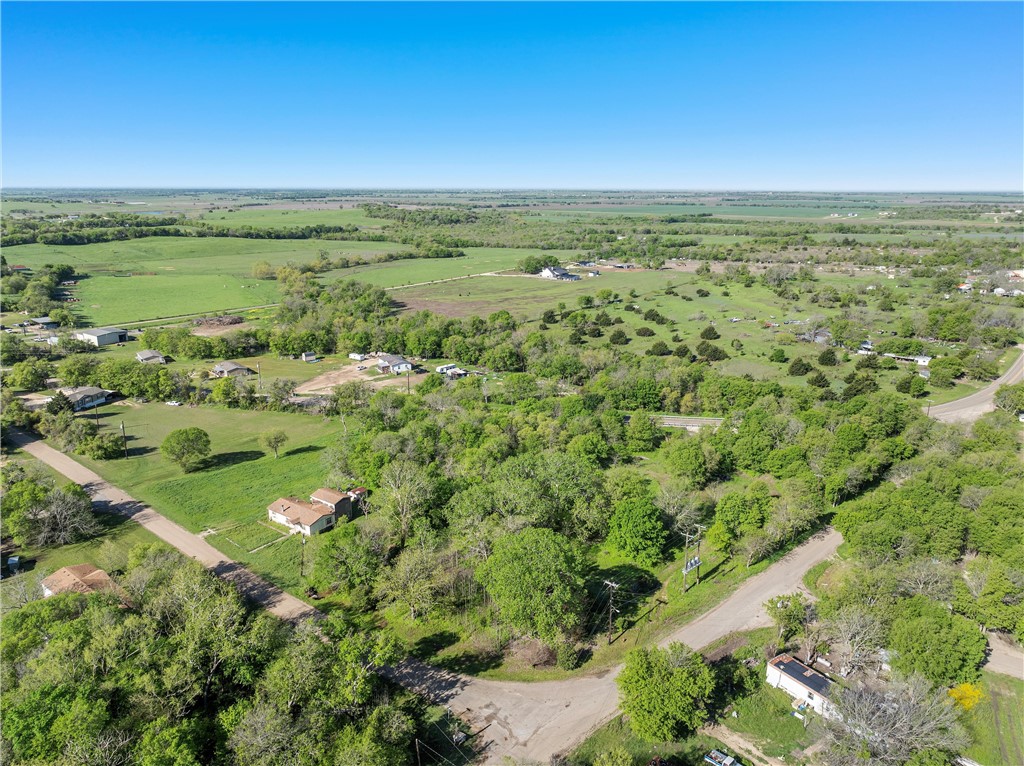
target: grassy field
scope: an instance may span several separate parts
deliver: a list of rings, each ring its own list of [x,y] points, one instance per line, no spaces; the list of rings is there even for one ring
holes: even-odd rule
[[[362,209],[355,208],[340,209],[335,204],[333,208],[291,210],[275,209],[259,206],[225,210],[214,210],[201,214],[198,219],[213,226],[223,227],[232,226],[249,226],[257,228],[294,228],[319,225],[346,226],[353,225],[363,228],[379,228],[390,221],[383,219],[368,218]]]
[[[394,243],[305,240],[260,240],[225,238],[153,238],[76,246],[21,245],[5,253],[12,261],[36,268],[46,263],[68,263],[89,277],[70,290],[79,301],[71,305],[84,321],[94,325],[126,323],[141,320],[267,304],[279,300],[277,283],[252,279],[251,272],[254,263],[264,260],[276,266],[290,262],[307,262],[316,258],[318,251],[325,250],[333,257],[343,254],[369,257],[383,252],[399,252],[409,248]]]
[[[596,731],[568,756],[568,763],[572,766],[591,766],[597,757],[618,748],[623,748],[628,752],[636,766],[645,766],[654,757],[670,758],[673,766],[698,766],[703,763],[703,756],[712,749],[728,752],[732,752],[718,741],[704,735],[696,734],[676,742],[653,744],[641,740],[632,733],[621,715]]]
[[[292,592],[301,593],[300,565],[305,557],[307,575],[316,541],[303,554],[300,541],[267,522],[266,506],[279,497],[291,495],[303,497],[322,485],[325,472],[318,456],[340,428],[338,424],[304,415],[205,408],[173,408],[160,404],[131,405],[109,405],[98,410],[99,421],[105,430],[115,430],[123,419],[129,438],[130,456],[129,460],[100,461],[78,458],[90,468],[191,531],[213,530],[206,539],[222,552]],[[188,475],[159,455],[159,445],[172,429],[197,426],[210,433],[213,451],[206,468]],[[291,437],[276,460],[258,444],[259,434],[280,427]]]
[[[965,752],[966,756],[985,766],[1001,766],[1024,763],[1024,731],[1021,724],[1020,713],[1024,706],[1024,681],[983,671],[981,683],[985,693],[985,699],[964,717],[975,744]]]

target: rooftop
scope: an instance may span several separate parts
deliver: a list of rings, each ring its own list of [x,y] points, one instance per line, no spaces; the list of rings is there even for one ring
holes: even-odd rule
[[[122,329],[113,327],[105,327],[101,328],[92,328],[79,331],[79,334],[97,337],[113,333],[125,333],[126,331]]]
[[[330,516],[334,513],[325,506],[316,506],[310,503],[294,498],[280,498],[268,507],[271,512],[282,515],[291,523],[309,527],[325,516]]]
[[[42,581],[42,585],[53,594],[67,592],[90,593],[114,588],[114,583],[106,572],[90,564],[80,564],[59,569]]]
[[[826,698],[830,696],[830,690],[832,682],[820,673],[810,668],[787,654],[782,654],[771,660],[769,664],[777,669],[782,673],[809,689]]]

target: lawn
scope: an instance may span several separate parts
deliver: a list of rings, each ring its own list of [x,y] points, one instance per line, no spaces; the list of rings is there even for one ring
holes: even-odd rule
[[[763,685],[755,693],[736,702],[733,707],[737,715],[723,717],[722,724],[732,730],[747,737],[760,747],[764,754],[771,757],[788,758],[793,751],[803,750],[813,744],[817,738],[810,727],[805,727],[805,722],[798,719],[793,715],[792,698],[784,692],[767,685]]]
[[[597,730],[567,757],[569,766],[591,766],[597,757],[618,748],[623,748],[629,753],[635,766],[646,766],[655,755],[668,759],[673,766],[698,766],[703,763],[703,756],[713,749],[731,753],[723,744],[712,738],[701,734],[695,734],[676,742],[654,744],[643,741],[634,735],[621,715]]]
[[[355,225],[359,227],[378,228],[392,221],[385,219],[368,218],[362,209],[355,208],[339,209],[338,205],[334,205],[333,209],[302,209],[292,210],[276,209],[260,206],[244,207],[228,210],[222,209],[210,211],[198,216],[199,220],[216,227],[236,227],[247,226],[258,228],[287,229],[318,225],[339,226]]]
[[[1021,725],[1021,712],[1024,707],[1024,681],[1006,676],[983,671],[981,684],[985,693],[985,699],[963,717],[975,743],[963,754],[984,766],[999,766],[1024,763],[1024,732]]]

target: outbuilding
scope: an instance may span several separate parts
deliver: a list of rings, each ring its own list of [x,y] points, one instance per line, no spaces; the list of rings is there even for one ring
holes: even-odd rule
[[[350,519],[352,515],[352,499],[347,493],[328,488],[320,488],[310,495],[310,500],[315,505],[321,505],[329,509],[338,517],[343,516]]]
[[[136,360],[141,363],[160,364],[165,364],[166,362],[165,357],[159,352],[155,350],[144,350],[136,353]]]
[[[75,338],[86,343],[99,347],[120,343],[127,342],[128,338],[128,334],[126,330],[118,328],[107,327],[84,330],[75,334]]]
[[[216,364],[211,373],[213,377],[217,377],[221,378],[228,377],[238,377],[251,375],[255,372],[247,367],[236,362],[230,361],[226,361]]]

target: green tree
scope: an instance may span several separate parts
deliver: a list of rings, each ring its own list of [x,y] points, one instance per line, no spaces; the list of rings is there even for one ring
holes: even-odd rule
[[[289,439],[288,434],[282,430],[278,429],[261,434],[260,439],[261,443],[267,448],[273,451],[276,459],[279,457],[279,450]]]
[[[984,659],[987,646],[985,636],[978,629],[976,624],[962,617],[930,609],[923,615],[898,621],[893,627],[890,637],[890,646],[897,654],[892,663],[894,668],[906,674],[917,673],[937,684],[945,685],[975,681],[981,676],[979,669]]]
[[[700,334],[700,338],[707,340],[715,340],[721,338],[720,333],[716,330],[714,326],[709,325],[702,330]]]
[[[625,664],[616,681],[620,691],[620,703],[623,711],[629,718],[630,727],[639,738],[652,742],[666,742],[678,739],[700,727],[708,719],[708,706],[715,688],[714,675],[701,656],[680,643],[673,643],[666,649],[633,649],[627,654]]]
[[[658,444],[662,435],[655,423],[654,419],[648,416],[639,414],[631,417],[626,432],[627,443],[630,449],[636,451],[648,451],[654,449]]]
[[[197,427],[173,430],[163,441],[160,448],[163,455],[177,464],[186,472],[194,471],[211,452],[210,438],[207,432]]]
[[[652,566],[660,560],[667,534],[659,511],[650,498],[628,497],[617,502],[609,524],[608,543],[643,566]]]
[[[6,382],[15,388],[27,391],[37,391],[46,388],[46,380],[55,374],[55,369],[52,364],[43,360],[29,359],[13,365],[6,376]]]
[[[67,395],[58,390],[46,405],[45,409],[48,415],[56,415],[62,412],[73,412],[73,405]]]
[[[514,628],[537,637],[549,645],[555,646],[578,632],[585,609],[584,577],[585,563],[582,553],[575,544],[552,530],[541,528],[529,528],[501,538],[495,544],[493,554],[477,568],[476,577],[497,605],[502,619]]]

